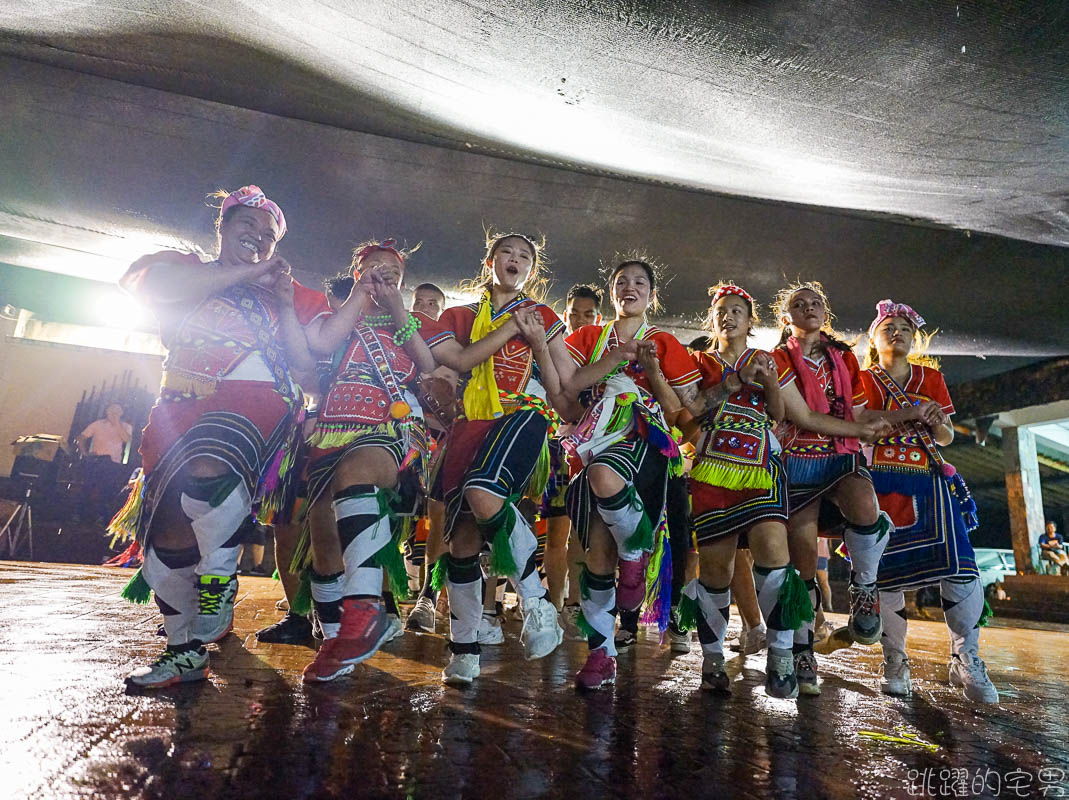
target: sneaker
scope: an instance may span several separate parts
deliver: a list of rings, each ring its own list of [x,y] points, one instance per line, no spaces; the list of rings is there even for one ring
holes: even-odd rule
[[[314,639],[323,640],[326,638],[323,631],[322,622],[314,607],[314,605],[310,615],[312,630],[312,635]]]
[[[445,684],[460,688],[470,686],[475,678],[480,675],[480,658],[478,654],[463,653],[459,654],[454,653],[442,673],[442,679]]]
[[[399,614],[393,613],[387,613],[387,631],[382,644],[386,644],[401,638],[404,634],[404,628]]]
[[[733,648],[739,652],[741,656],[745,657],[749,655],[758,653],[765,649],[767,645],[767,629],[763,622],[756,627],[752,628],[747,628],[741,632],[738,641]]]
[[[563,630],[557,620],[556,607],[545,597],[525,601],[523,611],[523,625],[520,636],[527,661],[541,658],[552,652],[563,641]]]
[[[808,649],[794,654],[793,660],[799,695],[816,696],[821,695],[820,683],[817,670],[817,662],[813,651]]]
[[[645,555],[634,562],[621,560],[619,564],[619,574],[616,592],[616,599],[617,607],[622,611],[636,610],[641,606],[646,594],[646,567],[649,555]]]
[[[312,638],[312,625],[306,616],[296,614],[289,611],[282,620],[256,632],[255,636],[258,641],[265,643],[294,644],[304,643]]]
[[[480,645],[500,645],[504,643],[504,637],[500,618],[495,615],[489,614],[484,612],[480,621],[477,640]]]
[[[637,644],[637,637],[636,633],[622,627],[617,633],[614,639],[614,644],[618,652],[629,650]]]
[[[814,641],[814,651],[823,655],[831,654],[837,650],[851,647],[854,643],[853,636],[848,626],[845,626],[835,629],[826,637],[819,641]]]
[[[882,622],[880,616],[878,592],[875,584],[862,585],[851,581],[849,587],[850,615],[848,625],[851,635],[855,642],[865,645],[871,645],[879,642],[882,632]]]
[[[608,656],[602,646],[590,652],[584,665],[575,676],[576,689],[585,690],[596,690],[605,685],[614,683],[616,675],[616,658]]]
[[[766,693],[772,697],[784,699],[792,699],[797,698],[799,691],[798,681],[794,669],[794,656],[792,650],[773,647],[769,647],[766,665]]]
[[[289,602],[287,598],[283,597],[283,598],[277,601],[275,605],[276,610],[286,612],[290,610]]]
[[[885,654],[885,659],[883,667],[883,679],[881,683],[881,691],[887,695],[902,697],[910,697],[912,691],[909,662],[904,654],[894,651],[890,651]]]
[[[388,616],[380,603],[366,600],[346,599],[342,601],[342,617],[338,636],[324,640],[313,661],[304,671],[304,682],[318,682],[329,681],[353,671],[352,667],[371,657],[385,641],[390,632]]]
[[[419,633],[435,633],[435,606],[429,597],[420,596],[411,612],[409,612],[405,625],[406,629]]]
[[[705,691],[710,691],[722,694],[731,694],[731,680],[725,670],[725,660],[723,654],[705,655],[702,666],[702,674],[700,688]]]
[[[950,663],[949,675],[950,685],[963,688],[964,696],[975,703],[998,703],[999,697],[997,689],[991,681],[987,673],[986,665],[980,657],[967,653],[959,653],[953,657]]]
[[[692,639],[690,631],[685,631],[679,628],[678,623],[678,609],[672,609],[668,626],[666,631],[670,652],[683,654],[690,652]]]
[[[202,575],[197,577],[198,601],[198,613],[191,624],[191,637],[206,645],[217,642],[232,630],[234,601],[238,587],[237,576]]]
[[[579,628],[577,622],[581,610],[578,604],[572,605],[565,605],[561,612],[561,620],[568,640],[573,641],[585,641],[586,637]]]
[[[150,666],[140,667],[132,671],[125,679],[128,684],[142,688],[162,688],[184,682],[198,681],[207,678],[209,671],[209,656],[203,645],[179,650],[167,647],[157,659]]]
[[[836,629],[834,624],[826,620],[814,631],[814,643],[818,643],[825,640],[834,633]]]

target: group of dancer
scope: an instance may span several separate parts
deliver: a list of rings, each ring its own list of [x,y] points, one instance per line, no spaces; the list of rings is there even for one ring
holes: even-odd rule
[[[939,583],[951,641],[950,681],[976,702],[998,701],[977,649],[984,598],[967,533],[976,523],[965,485],[938,453],[953,437],[953,406],[939,370],[916,362],[925,321],[909,306],[883,300],[869,330],[870,352],[866,370],[834,329],[826,295],[816,281],[782,290],[774,305],[783,337],[770,353],[749,346],[760,309],[751,294],[733,282],[714,285],[707,321],[712,346],[693,353],[649,320],[658,305],[659,269],[646,258],[622,258],[607,275],[613,321],[601,320],[602,290],[588,285],[569,292],[565,320],[544,303],[543,244],[519,232],[488,237],[472,303],[445,309],[445,293],[426,283],[408,310],[400,292],[409,254],[391,239],[357,247],[350,275],[329,281],[327,294],[299,285],[275,247],[287,231],[284,212],[255,185],[221,196],[216,260],[165,251],[134,262],[120,285],[155,311],[167,351],[161,391],[142,436],[143,473],[110,528],[137,541],[144,562],[124,594],[146,603],[151,592],[163,615],[167,644],[159,658],[127,677],[137,687],[160,687],[207,677],[210,645],[232,630],[241,529],[252,517],[273,525],[291,622],[309,611],[323,640],[303,675],[306,682],[331,681],[351,671],[402,631],[396,602],[409,591],[403,549],[414,520],[431,507],[424,585],[407,627],[433,631],[435,590],[445,588],[449,611],[449,658],[442,674],[446,685],[467,686],[480,675],[480,642],[501,632],[487,629],[484,607],[492,608],[498,578],[511,582],[522,610],[521,641],[526,659],[544,658],[564,640],[561,610],[568,598],[579,606],[565,622],[586,637],[590,654],[574,680],[584,690],[615,681],[618,617],[625,640],[643,611],[677,649],[688,649],[693,628],[703,651],[702,689],[731,692],[723,651],[739,549],[748,549],[767,640],[766,692],[780,699],[821,693],[814,641],[818,535],[842,536],[850,565],[850,640],[884,646],[884,691],[910,694],[903,590]],[[543,585],[531,508],[549,518]],[[687,581],[685,563],[695,547],[698,573]]]

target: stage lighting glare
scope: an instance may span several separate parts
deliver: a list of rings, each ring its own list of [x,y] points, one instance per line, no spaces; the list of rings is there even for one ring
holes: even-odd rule
[[[103,295],[96,300],[95,311],[99,324],[108,327],[131,330],[145,323],[145,316],[143,307],[132,298],[116,290]]]

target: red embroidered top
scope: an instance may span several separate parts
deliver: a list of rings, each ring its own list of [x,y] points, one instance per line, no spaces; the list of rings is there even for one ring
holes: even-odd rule
[[[819,433],[802,430],[792,422],[787,421],[776,428],[775,434],[782,444],[785,452],[792,454],[803,454],[807,452],[825,454],[830,451],[834,452],[831,438]],[[816,361],[805,356],[806,364],[814,374],[818,384],[825,393],[834,414],[837,400],[829,362],[823,355]],[[854,408],[863,408],[866,404],[866,397],[860,374],[860,366],[852,351],[844,351],[842,357],[850,376],[852,391],[851,401]],[[784,375],[794,372],[789,353],[783,348],[776,347],[771,354],[776,363],[779,373],[781,385],[785,385]]]
[[[647,326],[642,333],[642,339],[655,341],[661,369],[669,385],[675,388],[684,387],[697,382],[700,378],[699,372],[687,351],[674,336],[653,326]],[[587,366],[595,358],[595,350],[604,326],[589,325],[584,326],[567,337],[565,345],[579,367]],[[652,394],[649,380],[640,364],[630,362],[624,369],[624,373],[646,392]],[[605,347],[606,351],[617,346],[620,342],[612,322],[607,324],[611,326]]]
[[[929,457],[916,433],[915,426],[911,423],[898,425],[886,436],[882,437],[872,445],[872,466],[909,467],[928,470]],[[938,370],[921,365],[911,365],[910,376],[906,383],[900,387],[908,399],[915,404],[934,400],[948,416],[953,415],[955,410],[942,375]],[[869,369],[860,373],[869,407],[878,410],[897,410],[901,407],[894,402],[880,380]]]

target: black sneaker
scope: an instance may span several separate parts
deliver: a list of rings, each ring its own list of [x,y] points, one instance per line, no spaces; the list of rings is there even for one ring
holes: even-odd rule
[[[620,629],[615,637],[614,642],[617,651],[623,651],[632,648],[637,642],[637,638],[636,633],[625,629]]]
[[[265,643],[296,644],[305,643],[312,638],[312,626],[307,617],[289,611],[282,620],[259,631],[255,635],[258,641]]]
[[[798,697],[799,691],[798,681],[794,668],[794,656],[792,650],[769,647],[767,656],[766,669],[766,692],[769,696],[784,699],[794,699]]]
[[[731,681],[725,669],[725,661],[723,655],[708,655],[704,657],[702,668],[702,677],[700,687],[703,691],[710,691],[722,694],[731,694]]]
[[[817,664],[813,650],[807,649],[794,654],[794,669],[800,695],[819,696],[821,692],[817,668]]]
[[[880,640],[882,632],[878,591],[875,584],[862,585],[851,581],[848,591],[850,604],[850,614],[848,625],[853,640],[859,644],[870,645],[874,644]]]

